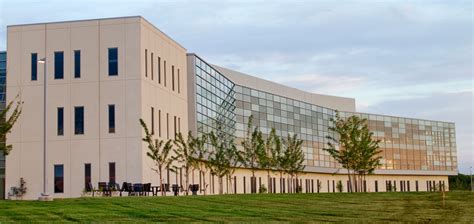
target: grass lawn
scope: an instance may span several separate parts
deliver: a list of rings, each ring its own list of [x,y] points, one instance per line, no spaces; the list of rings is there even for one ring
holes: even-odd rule
[[[26,201],[0,201],[0,223],[21,221],[28,222],[52,221],[61,222],[88,222],[99,221],[124,222],[128,221],[141,222],[186,222],[190,221],[207,222],[225,221],[232,222],[267,222],[271,221],[296,222],[326,222],[330,221],[345,222],[368,222],[395,221],[426,222],[430,221],[445,223],[459,222],[466,223],[474,223],[474,193],[463,191],[446,193],[446,200],[443,208],[441,193],[359,193],[283,194],[232,195],[214,196],[144,197],[85,198],[56,200],[52,202]]]

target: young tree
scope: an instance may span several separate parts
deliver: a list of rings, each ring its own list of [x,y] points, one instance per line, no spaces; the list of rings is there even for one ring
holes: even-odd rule
[[[225,159],[229,161],[229,163],[227,169],[227,175],[226,173],[227,179],[227,187],[229,186],[229,182],[232,187],[232,177],[234,174],[237,167],[242,163],[243,159],[242,152],[238,150],[235,144],[230,144],[227,150],[225,150],[224,157],[225,155]],[[233,190],[232,191],[233,193],[237,193]],[[226,192],[229,192],[228,188]]]
[[[303,141],[304,140],[298,139],[297,134],[292,135],[288,134],[287,139],[284,141],[284,145],[286,149],[285,151],[285,155],[287,163],[287,172],[290,176],[290,180],[291,184],[293,181],[293,177],[296,177],[296,185],[294,190],[298,193],[298,174],[305,169],[305,165],[303,165],[304,159],[304,154],[302,149],[302,145]],[[293,186],[289,186],[291,190]]]
[[[259,159],[260,168],[266,170],[267,170],[267,177],[268,181],[267,186],[269,190],[268,193],[272,193],[269,191],[271,190],[270,186],[272,185],[271,181],[271,177],[270,173],[272,169],[277,168],[278,164],[278,152],[281,152],[281,146],[282,146],[281,142],[280,137],[276,135],[276,131],[273,127],[265,142],[264,149],[263,151],[260,151],[258,161]]]
[[[139,121],[145,132],[145,137],[141,139],[148,144],[148,149],[147,156],[154,162],[155,168],[151,168],[154,172],[158,173],[160,181],[161,195],[166,195],[166,191],[164,190],[162,174],[163,174],[163,169],[170,166],[174,160],[172,156],[171,158],[170,152],[172,151],[173,145],[171,140],[166,141],[166,144],[163,140],[153,139],[153,135],[149,131],[145,122],[141,118]]]
[[[280,193],[284,192],[283,191],[284,186],[283,179],[283,175],[288,169],[289,162],[285,152],[285,150],[281,143],[281,139],[279,137],[280,145],[281,146],[273,148],[275,149],[274,154],[275,152],[274,159],[274,169],[278,171],[279,172],[280,180]]]
[[[184,167],[185,175],[185,189],[186,195],[188,195],[189,179],[189,172],[191,168],[194,172],[194,163],[195,165],[194,157],[196,153],[196,148],[192,147],[193,145],[192,143],[194,139],[191,132],[189,130],[187,139],[186,141],[181,133],[177,134],[174,140],[174,143],[176,146],[175,150],[174,148],[175,157],[172,158],[180,164],[183,169]]]
[[[246,136],[241,143],[244,150],[242,154],[243,156],[244,166],[250,169],[252,173],[251,186],[251,192],[256,194],[256,180],[255,173],[259,166],[259,155],[264,153],[265,149],[264,148],[264,142],[262,133],[258,127],[253,128],[252,121],[254,116],[250,116],[248,122]]]
[[[190,147],[194,153],[193,157],[192,162],[193,167],[198,170],[200,175],[202,175],[203,185],[200,189],[204,189],[204,195],[206,195],[207,184],[206,183],[206,175],[208,171],[208,162],[206,156],[208,156],[209,152],[205,146],[207,141],[208,136],[204,134],[205,135],[197,136],[198,137],[192,139],[190,143]]]
[[[347,169],[349,182],[349,191],[354,192],[353,186],[356,186],[356,191],[360,191],[362,188],[362,184],[366,174],[371,174],[380,164],[381,157],[377,155],[381,152],[378,145],[381,140],[373,140],[373,133],[369,131],[366,119],[362,119],[356,116],[352,116],[346,119],[341,118],[338,112],[336,112],[336,117],[331,119],[333,126],[328,129],[334,133],[334,136],[327,136],[328,141],[327,145],[328,147],[323,149],[329,153],[335,160],[341,164],[343,168]]]
[[[219,188],[219,194],[223,194],[223,179],[228,173],[228,169],[230,166],[230,161],[226,157],[226,151],[228,148],[227,144],[213,132],[208,134],[209,141],[211,145],[213,150],[209,154],[208,162],[208,166],[212,175],[218,176]]]
[[[20,116],[21,115],[23,102],[18,99],[20,95],[17,95],[13,101],[9,102],[6,106],[0,113],[0,141],[6,144],[6,140],[7,134],[9,134],[14,125]],[[9,155],[9,154],[13,148],[12,145],[2,144],[0,144],[0,152],[2,152],[5,156]],[[12,112],[11,110],[15,101],[16,101],[16,105]],[[11,113],[7,118],[7,115],[11,112]]]

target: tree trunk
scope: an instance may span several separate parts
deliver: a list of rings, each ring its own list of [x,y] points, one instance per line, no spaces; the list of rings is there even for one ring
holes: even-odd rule
[[[283,182],[282,177],[282,173],[280,170],[280,193],[283,193]]]
[[[268,179],[267,184],[267,193],[270,193],[270,188],[271,190],[270,186],[271,184],[270,169],[268,169],[267,172],[267,181]]]
[[[159,167],[159,172],[160,186],[161,195],[163,196],[164,195],[163,191],[164,193],[163,186],[162,173],[162,169],[163,168]]]
[[[219,194],[221,194],[222,196],[223,192],[223,181],[222,177],[218,177],[219,185]]]
[[[352,192],[351,193],[353,192],[351,180],[350,170],[348,169],[347,168],[348,174],[348,192]]]
[[[185,190],[185,194],[188,195],[188,192],[189,188],[188,190],[189,184],[189,169],[186,165],[185,173],[186,179],[185,185],[186,183]]]
[[[290,176],[290,174],[288,174],[288,193],[291,193],[292,191],[292,182]]]
[[[202,174],[203,186],[201,186],[199,187],[204,189],[204,195],[206,195],[207,188],[206,185],[205,173],[204,171],[200,171]]]

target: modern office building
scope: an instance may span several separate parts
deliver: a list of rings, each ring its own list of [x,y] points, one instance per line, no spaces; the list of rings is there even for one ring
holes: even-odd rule
[[[24,102],[23,113],[7,140],[14,148],[6,160],[6,182],[4,191],[7,195],[10,188],[19,184],[20,177],[25,180],[28,190],[23,199],[36,199],[41,193],[46,192],[57,198],[80,196],[87,183],[107,182],[159,183],[158,175],[151,170],[153,163],[146,155],[147,145],[141,141],[143,131],[137,120],[143,118],[156,138],[173,139],[176,133],[203,133],[218,129],[225,135],[234,137],[237,143],[242,138],[249,115],[255,116],[255,122],[266,135],[272,127],[282,136],[296,132],[304,141],[305,171],[300,180],[304,192],[334,192],[336,182],[341,181],[346,187],[347,176],[335,173],[340,167],[324,150],[325,136],[332,134],[328,129],[330,119],[337,109],[344,116],[356,115],[369,119],[369,127],[382,142],[383,165],[367,178],[364,190],[373,192],[386,190],[388,186],[397,186],[397,191],[426,191],[436,184],[447,184],[447,176],[457,174],[455,135],[453,123],[357,113],[354,99],[309,93],[210,64],[195,54],[187,54],[186,49],[141,17],[129,17],[7,26],[7,64],[8,72],[6,96],[9,103],[18,93]],[[231,192],[250,193],[250,170],[239,168],[235,174]],[[205,190],[208,194],[217,193],[217,179],[211,175],[204,177],[193,171],[192,182],[200,184],[204,191],[203,177],[209,185]],[[164,183],[184,185],[183,170],[174,171],[166,170]],[[273,175],[270,188],[274,192],[287,192],[288,180],[278,179]],[[264,171],[256,173],[259,183],[268,185],[267,175]]]

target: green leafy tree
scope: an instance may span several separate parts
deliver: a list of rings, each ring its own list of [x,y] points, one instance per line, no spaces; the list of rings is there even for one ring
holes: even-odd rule
[[[164,168],[169,167],[173,163],[174,159],[170,153],[173,149],[173,145],[171,139],[165,142],[162,140],[154,139],[152,134],[149,131],[145,122],[141,118],[139,121],[145,132],[145,137],[141,139],[148,144],[148,149],[147,156],[154,162],[155,167],[150,168],[159,175],[161,190],[161,195],[166,195],[166,191],[164,190],[163,179],[162,177]]]
[[[193,157],[192,162],[193,167],[199,171],[200,175],[202,175],[203,186],[200,187],[204,190],[204,195],[206,195],[207,186],[206,181],[206,175],[208,171],[209,163],[206,157],[206,156],[210,155],[208,150],[205,146],[208,138],[208,135],[204,134],[203,135],[193,138],[190,143],[190,147],[194,153]]]
[[[235,171],[240,164],[242,164],[243,159],[242,152],[237,149],[236,145],[231,143],[227,149],[224,154],[226,160],[228,160],[229,164],[228,163],[226,178],[227,176],[227,187],[232,186],[232,176],[234,175]],[[233,193],[237,193],[233,190],[232,191]],[[229,189],[227,189],[227,192],[229,192]]]
[[[342,168],[346,169],[349,181],[349,191],[354,192],[353,185],[357,186],[357,190],[362,189],[362,182],[366,174],[371,174],[380,164],[380,156],[377,155],[381,152],[378,145],[380,141],[373,139],[373,133],[369,131],[367,124],[367,120],[354,116],[345,119],[343,119],[337,111],[335,117],[330,119],[333,125],[328,129],[335,134],[326,136],[328,140],[327,147],[323,149],[329,153],[337,162],[341,164]]]
[[[267,175],[268,183],[267,187],[272,185],[271,180],[271,170],[273,169],[277,169],[278,167],[278,155],[282,150],[282,145],[280,137],[276,135],[276,131],[273,127],[271,131],[268,136],[268,137],[265,142],[264,149],[265,150],[260,151],[259,155],[259,159],[260,168],[266,170],[267,170]],[[270,191],[267,192],[271,193]]]
[[[254,116],[250,116],[247,126],[246,135],[244,139],[241,143],[243,150],[243,163],[246,167],[250,169],[252,173],[251,185],[252,185],[251,189],[252,193],[256,193],[256,182],[255,173],[259,166],[259,155],[265,152],[265,146],[262,133],[258,127],[253,127],[252,122]]]
[[[13,101],[9,102],[6,106],[0,113],[0,141],[4,143],[6,143],[6,138],[8,133],[9,134],[10,133],[14,125],[20,116],[21,115],[23,102],[19,100],[19,95],[17,95]],[[13,148],[11,144],[0,144],[0,152],[2,152],[5,156],[9,155],[9,154]],[[16,101],[16,105],[12,112],[12,109],[15,101]]]
[[[218,177],[219,189],[219,194],[223,194],[223,181],[224,177],[228,174],[228,169],[230,166],[230,162],[227,158],[226,155],[228,147],[225,141],[218,137],[213,131],[208,134],[208,139],[212,148],[209,154],[208,161],[208,167],[210,170],[211,175],[214,175]]]
[[[178,164],[181,164],[181,167],[184,168],[185,174],[185,191],[187,196],[188,194],[189,178],[189,174],[190,170],[194,171],[195,166],[196,162],[195,159],[196,153],[196,149],[193,145],[194,138],[191,132],[189,130],[187,139],[185,140],[182,134],[183,133],[178,133],[175,138],[174,143],[177,146],[174,150],[175,155],[174,160],[178,162]]]
[[[304,170],[305,166],[303,163],[305,159],[304,154],[302,148],[303,140],[299,139],[296,134],[292,135],[288,134],[287,139],[284,140],[285,152],[286,167],[286,171],[289,176],[290,182],[293,183],[293,177],[296,177],[296,186],[295,190],[298,191],[298,174]],[[288,187],[290,188],[290,192],[293,187],[292,184]]]

